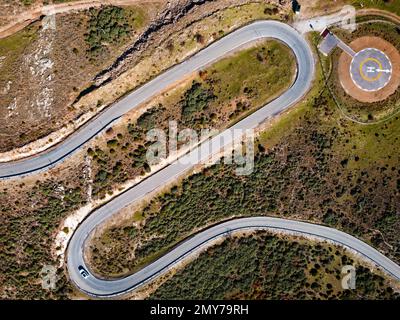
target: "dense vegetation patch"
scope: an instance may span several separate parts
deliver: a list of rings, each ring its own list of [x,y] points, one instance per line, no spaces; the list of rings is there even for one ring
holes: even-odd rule
[[[88,22],[88,32],[86,35],[86,40],[88,47],[87,52],[92,55],[98,55],[109,46],[120,44],[124,40],[128,38],[134,30],[135,27],[141,24],[144,15],[138,10],[127,8],[123,8],[112,6],[108,6],[100,9],[94,8],[89,9],[90,18]]]
[[[121,40],[125,37],[130,30],[130,28],[123,9],[118,7],[107,7],[99,11],[95,9],[90,9],[91,17],[89,23],[89,32],[86,39],[89,47],[89,51],[93,53],[101,49],[106,44],[104,43],[112,44]]]
[[[210,101],[214,99],[215,97],[212,91],[206,89],[198,82],[193,82],[193,83],[189,90],[186,91],[183,98],[181,102],[182,116],[184,120],[195,120],[197,115],[203,111],[208,107]]]
[[[72,211],[77,209],[85,203],[86,197],[82,187],[83,180],[76,180],[71,177],[68,181],[55,182],[50,179],[36,182],[28,193],[16,194],[17,186],[12,189],[3,189],[0,193],[0,245],[1,249],[0,256],[0,278],[1,282],[0,297],[4,299],[42,299],[65,298],[71,292],[71,288],[62,268],[58,268],[59,263],[51,253],[54,245],[54,235],[62,219]],[[42,288],[43,275],[41,271],[44,266],[50,266],[57,269],[56,286],[54,290],[46,290]],[[24,207],[27,202],[30,206]]]

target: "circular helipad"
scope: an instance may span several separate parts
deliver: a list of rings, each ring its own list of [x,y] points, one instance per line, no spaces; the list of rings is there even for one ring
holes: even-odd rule
[[[350,65],[350,71],[351,77],[356,86],[363,90],[371,92],[380,90],[388,84],[392,75],[392,64],[386,54],[379,50],[374,48],[367,48],[360,51],[354,56]]]
[[[345,92],[353,98],[361,102],[371,103],[385,100],[390,96],[395,93],[400,84],[400,54],[394,45],[379,37],[369,36],[363,36],[352,41],[349,45],[356,53],[353,57],[345,51],[341,53],[338,64],[338,77],[341,85]]]

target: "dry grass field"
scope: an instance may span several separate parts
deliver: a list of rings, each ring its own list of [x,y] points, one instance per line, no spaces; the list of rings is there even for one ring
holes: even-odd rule
[[[143,7],[134,7],[116,8],[113,14],[111,7],[100,9],[93,9],[72,14],[65,14],[57,15],[55,22],[55,28],[49,23],[37,22],[21,31],[7,38],[0,39],[0,106],[0,125],[2,129],[0,133],[0,151],[6,151],[42,137],[57,129],[88,111],[88,107],[83,106],[79,109],[70,108],[73,102],[82,90],[86,88],[96,74],[109,65],[118,55],[122,53],[126,44],[137,38],[148,24],[151,18],[147,12],[151,12],[150,8]],[[114,14],[119,16],[114,18],[120,28],[114,27],[114,34],[108,37],[95,39],[93,32],[100,20]]]

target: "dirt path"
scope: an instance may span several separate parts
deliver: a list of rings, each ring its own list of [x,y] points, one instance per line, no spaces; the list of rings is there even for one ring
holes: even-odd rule
[[[377,9],[364,9],[360,10],[357,10],[357,14],[358,16],[375,15],[382,16],[392,20],[398,23],[400,23],[400,17],[395,14],[391,12],[386,11]]]
[[[103,1],[95,0],[82,0],[69,3],[63,3],[52,5],[41,6],[25,12],[13,18],[13,22],[6,25],[0,28],[0,39],[7,37],[19,31],[42,16],[45,15],[57,14],[87,9],[93,7],[99,7],[102,5],[130,5],[139,3],[162,2],[166,2],[166,0],[107,0]]]

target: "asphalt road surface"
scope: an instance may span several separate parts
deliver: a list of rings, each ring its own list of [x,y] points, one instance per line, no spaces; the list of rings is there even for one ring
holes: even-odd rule
[[[25,159],[0,164],[0,179],[9,178],[28,174],[40,170],[46,170],[63,160],[100,132],[109,129],[124,114],[138,106],[177,81],[190,74],[201,69],[222,57],[226,54],[248,43],[264,38],[274,38],[285,42],[296,54],[299,69],[297,81],[291,88],[275,101],[243,121],[242,127],[249,128],[255,127],[261,121],[282,111],[297,101],[309,88],[314,71],[314,62],[309,46],[301,36],[293,29],[287,25],[276,21],[259,21],[239,29],[224,37],[185,61],[175,66],[139,88],[108,108],[54,147],[46,151]]]
[[[78,273],[77,268],[79,263],[83,264],[82,258],[77,255],[75,250],[81,250],[81,247],[76,247],[76,243],[72,243],[73,252],[69,252],[68,266],[71,278],[80,289],[90,295],[101,297],[109,297],[121,294],[142,285],[157,276],[167,271],[177,263],[195,251],[199,250],[212,240],[226,236],[233,231],[246,230],[260,230],[264,229],[277,230],[290,234],[299,233],[331,241],[349,248],[359,253],[378,266],[382,268],[395,277],[400,279],[400,267],[392,261],[365,243],[343,232],[334,229],[319,225],[297,221],[268,217],[253,217],[231,220],[211,227],[182,242],[172,250],[151,264],[145,267],[139,271],[125,278],[114,280],[104,280],[96,278],[91,274],[85,279]]]

